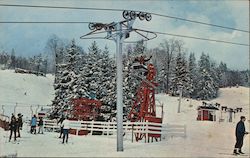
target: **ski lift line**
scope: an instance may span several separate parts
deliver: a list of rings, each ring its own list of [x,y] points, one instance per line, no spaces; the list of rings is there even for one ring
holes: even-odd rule
[[[38,106],[49,106],[47,105],[39,105],[35,104],[37,105],[33,104],[25,104],[27,105],[21,104],[16,104],[18,105],[14,104],[2,104],[0,105],[9,106],[15,106],[22,107],[26,107],[35,106],[33,107]]]
[[[24,107],[28,107],[33,106],[31,107],[35,106],[33,107],[38,106],[36,107],[43,106],[48,106],[46,105],[23,105],[17,104],[19,105],[11,104],[6,105],[8,104],[0,104],[3,105],[6,107],[11,106]]]
[[[249,44],[241,43],[232,42],[228,41],[213,39],[206,38],[193,36],[183,35],[169,33],[165,32],[151,31],[140,29],[135,29],[138,30],[146,32],[159,34],[164,35],[174,36],[179,37],[188,38],[200,40],[207,41],[216,42],[230,44],[245,46],[249,46],[248,47],[250,46]]]
[[[142,39],[142,41],[146,41],[151,40],[157,37],[157,34],[173,36],[178,37],[189,38],[199,40],[215,42],[223,43],[227,44],[231,44],[245,46],[250,46],[249,44],[239,43],[227,41],[214,39],[210,39],[201,37],[190,36],[186,35],[182,35],[163,32],[156,31],[152,31],[141,29],[133,28],[131,29],[146,39]],[[101,34],[107,32],[105,31],[95,32],[98,30],[95,30],[91,32],[80,37],[80,39],[107,39],[111,40],[111,39],[104,37],[85,37],[87,36],[95,34]],[[154,35],[153,37],[149,38],[146,36],[138,32],[139,31],[146,32],[147,34],[150,33]],[[135,43],[139,41],[137,41],[124,41],[124,43]],[[122,25],[126,26],[128,25],[124,24]],[[130,29],[125,29],[128,30]]]
[[[13,23],[26,24],[44,24],[42,23],[47,24],[80,24],[87,23],[85,24],[90,23],[92,22],[82,21],[0,21],[0,23],[8,23],[6,24],[10,23],[9,24]]]
[[[47,106],[48,104],[47,105],[43,104],[39,104],[29,103],[15,102],[1,101],[0,100],[0,105],[3,105],[1,103],[7,104],[11,105],[9,104],[13,105],[17,105],[16,104],[19,106],[20,105],[28,105],[31,106],[29,105],[36,106]]]
[[[57,9],[68,9],[83,10],[87,10],[104,11],[115,11],[117,12],[124,11],[124,9],[105,8],[100,8],[82,7],[74,7],[56,6],[38,5],[29,5],[11,4],[0,4],[0,6],[7,7],[23,7],[36,8],[40,8]],[[209,23],[204,22],[200,21],[183,18],[175,16],[166,15],[157,13],[149,12],[148,12],[149,14],[161,17],[173,19],[179,20],[187,22],[194,23],[202,25],[210,26],[224,29],[240,31],[241,32],[250,33],[250,31],[249,30],[245,30],[231,27],[225,26]],[[144,12],[142,11],[131,10],[129,11],[140,12]]]
[[[150,13],[150,14],[162,17],[170,18],[178,20],[180,20],[192,23],[198,23],[196,24],[211,26],[225,29],[234,30],[247,33],[250,33],[250,31],[236,28],[234,28],[226,26],[219,25],[210,23],[203,22],[189,19],[177,17],[175,16],[164,15],[156,13]]]

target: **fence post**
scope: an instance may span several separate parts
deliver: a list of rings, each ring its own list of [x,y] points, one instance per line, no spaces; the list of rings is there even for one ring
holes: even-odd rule
[[[76,133],[76,135],[78,135],[79,129],[80,128],[79,125],[79,120],[77,120]]]
[[[54,132],[54,127],[55,129],[54,121],[53,124],[52,132]]]
[[[107,136],[109,136],[109,131],[110,121],[109,119],[107,126],[108,124],[107,131]]]
[[[184,136],[186,139],[187,134],[186,136],[186,123],[184,126]]]
[[[147,119],[145,123],[144,121],[144,126],[146,123],[146,128],[144,129],[145,131],[144,130],[145,134],[145,143],[149,142],[148,141],[148,121]]]
[[[91,135],[93,135],[93,130],[94,120],[92,120],[91,125]]]
[[[132,144],[133,142],[133,137],[134,133],[133,135],[134,127],[134,123],[132,123]]]
[[[129,125],[128,127],[129,124],[129,121],[127,119],[126,124],[127,122],[125,131],[126,135],[126,140],[127,138]]]

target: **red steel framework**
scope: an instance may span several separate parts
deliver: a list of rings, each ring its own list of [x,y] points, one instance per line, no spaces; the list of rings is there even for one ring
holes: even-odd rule
[[[73,99],[72,101],[73,105],[73,109],[72,114],[73,118],[79,120],[86,120],[84,121],[92,120],[96,120],[96,119],[99,115],[99,110],[101,106],[102,105],[100,101],[86,98],[79,98],[77,99]]]
[[[162,118],[157,118],[156,115],[155,94],[155,88],[158,84],[154,81],[156,74],[156,70],[153,64],[148,64],[147,66],[146,79],[143,79],[138,89],[137,90],[136,97],[131,110],[129,114],[128,119],[133,122],[147,122],[145,121],[157,123],[162,123]],[[136,142],[137,141],[143,139],[143,137],[146,137],[146,134],[139,133],[135,133]],[[157,139],[156,140],[162,136],[159,134],[150,134],[149,132],[148,137],[149,140],[149,137]],[[146,58],[142,57],[142,56],[136,59],[139,63],[144,65],[146,60],[145,59]]]

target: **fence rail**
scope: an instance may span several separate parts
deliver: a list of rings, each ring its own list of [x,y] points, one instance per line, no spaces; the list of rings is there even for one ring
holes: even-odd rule
[[[170,137],[178,137],[176,136],[186,137],[186,125],[165,124],[158,123],[144,122],[124,122],[123,125],[124,133],[131,133],[148,134],[160,134],[163,139]],[[76,135],[81,130],[86,130],[90,132],[91,135],[95,131],[99,131],[103,133],[101,134],[112,135],[116,133],[117,126],[116,128],[117,123],[115,122],[110,122],[90,121],[70,121],[70,128],[76,130]],[[44,128],[48,131],[59,131],[61,127],[57,124],[57,120],[44,120]]]

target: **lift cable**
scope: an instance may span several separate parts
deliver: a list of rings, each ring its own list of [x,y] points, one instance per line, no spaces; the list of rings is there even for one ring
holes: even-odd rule
[[[155,31],[151,31],[147,30],[139,29],[134,28],[135,31],[141,31],[149,33],[153,33],[161,35],[166,35],[178,37],[189,38],[193,39],[206,41],[217,42],[229,44],[231,44],[245,46],[250,46],[249,44],[241,43],[232,42],[228,41],[213,39],[206,38],[194,36],[182,35],[170,33],[164,32]],[[0,21],[0,23],[22,23],[26,24],[30,23],[34,24],[38,23],[36,24],[63,24],[61,23],[71,24],[75,23],[76,24],[85,24],[94,23],[96,22],[79,21],[67,21],[69,22],[61,21],[29,21]]]
[[[194,36],[182,35],[169,33],[165,32],[151,31],[140,29],[136,29],[134,30],[142,31],[150,33],[154,33],[162,35],[166,35],[178,37],[188,38],[200,40],[215,42],[217,42],[229,44],[239,45],[243,46],[247,46],[249,47],[250,45],[249,44],[241,43],[232,42],[228,41],[213,39],[206,38]]]
[[[72,7],[60,6],[56,6],[38,5],[28,5],[10,4],[0,4],[0,6],[13,7],[24,7],[37,8],[41,8],[58,9],[70,9],[87,10],[104,11],[124,11],[124,9],[120,9],[106,8],[100,8],[82,7]],[[210,26],[220,28],[226,29],[239,31],[241,32],[250,33],[250,31],[249,30],[245,30],[231,27],[225,26],[209,23],[204,22],[200,21],[183,18],[179,17],[166,15],[157,13],[149,12],[147,12],[153,15],[162,17],[174,19],[188,22],[192,23],[196,23],[197,24]],[[143,11],[139,11],[131,10],[132,11],[138,12],[142,12]]]

